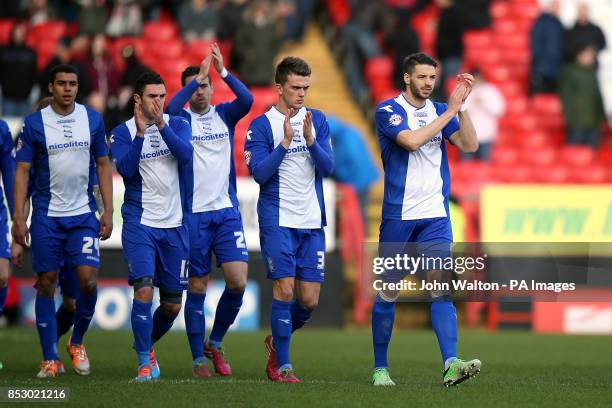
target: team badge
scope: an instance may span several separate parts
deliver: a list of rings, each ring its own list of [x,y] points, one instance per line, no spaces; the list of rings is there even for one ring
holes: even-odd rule
[[[402,118],[399,114],[393,114],[389,119],[389,124],[393,126],[397,126],[402,123],[403,119]]]

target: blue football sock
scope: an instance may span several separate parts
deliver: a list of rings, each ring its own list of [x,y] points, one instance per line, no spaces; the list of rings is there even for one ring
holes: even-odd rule
[[[204,349],[205,317],[204,310],[205,294],[195,293],[188,291],[185,306],[184,315],[187,335],[191,350],[193,360],[204,357]]]
[[[84,335],[88,328],[94,315],[97,298],[97,289],[91,294],[81,291],[76,303],[76,313],[73,332],[71,339],[72,345],[82,344]]]
[[[224,337],[230,327],[234,322],[240,310],[243,300],[244,292],[233,292],[226,286],[217,306],[213,327],[209,337],[209,345],[218,348],[220,347]]]
[[[168,332],[172,326],[175,319],[176,319],[176,315],[169,314],[160,304],[154,313],[153,317],[152,342],[153,345],[156,342]]]
[[[56,313],[57,329],[57,338],[58,340],[65,334],[70,330],[75,321],[75,313],[69,313],[65,308],[63,304],[61,304]]]
[[[431,301],[431,318],[432,326],[436,334],[442,356],[443,363],[457,356],[457,319],[455,306],[449,296],[445,296]]]
[[[304,325],[309,319],[312,313],[312,310],[305,307],[300,304],[299,301],[295,300],[292,305],[291,309],[292,329],[292,333],[304,326]]]
[[[139,357],[139,365],[148,364],[148,354],[151,348],[151,339],[153,324],[151,313],[152,302],[147,303],[134,299],[133,302],[131,316],[131,323],[134,336],[134,347]]]
[[[55,307],[54,298],[37,295],[35,302],[36,323],[40,342],[42,348],[44,360],[60,360],[57,351],[57,327],[55,315]]]
[[[2,316],[7,296],[8,291],[8,287],[6,286],[2,287],[0,287],[0,316]]]
[[[280,368],[287,368],[287,364],[290,368],[290,361],[289,354],[291,334],[291,310],[292,302],[286,302],[274,299],[273,298],[271,313],[271,325],[273,340],[273,345],[276,351],[278,364]]]
[[[374,354],[375,362],[374,364],[375,368],[388,368],[388,349],[392,334],[395,314],[395,302],[387,302],[377,299],[373,306],[372,313],[372,331]]]

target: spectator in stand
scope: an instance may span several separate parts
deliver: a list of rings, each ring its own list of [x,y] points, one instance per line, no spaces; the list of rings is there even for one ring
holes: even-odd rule
[[[531,31],[531,59],[532,63],[531,70],[531,93],[556,93],[561,72],[564,52],[564,29],[561,22],[558,17],[560,12],[560,0],[550,0],[550,1],[544,12],[536,19]]]
[[[85,71],[91,82],[91,92],[87,99],[90,106],[99,112],[104,115],[104,121],[108,129],[111,129],[120,122],[116,119],[118,106],[117,97],[120,81],[120,76],[108,52],[106,37],[102,34],[98,34],[93,39],[89,58],[85,62]]]
[[[219,10],[219,22],[220,20],[218,35],[219,33],[219,38],[223,40],[228,39],[234,40],[237,32],[243,20],[246,9],[248,4],[248,0],[226,0]]]
[[[30,0],[28,9],[29,15],[29,23],[31,26],[45,23],[56,18],[56,13],[51,4],[48,4],[47,0]]]
[[[122,49],[121,53],[125,66],[121,79],[121,83],[118,95],[118,105],[121,117],[119,122],[126,121],[133,116],[133,103],[134,85],[139,77],[144,73],[151,70],[140,62],[132,45],[127,45]]]
[[[80,7],[78,14],[79,33],[93,36],[97,34],[104,33],[107,20],[106,0],[77,0]]]
[[[182,37],[187,41],[199,39],[207,40],[211,40],[216,38],[219,25],[219,16],[215,4],[209,0],[191,0],[186,2],[180,7],[178,18],[178,24],[180,28]]]
[[[474,126],[478,131],[479,149],[473,153],[462,153],[463,159],[468,160],[474,159],[483,160],[489,160],[492,146],[498,133],[498,120],[505,113],[506,105],[504,97],[500,91],[494,84],[487,82],[479,70],[473,73],[474,79],[473,86],[471,94],[465,104],[470,114]]]
[[[490,10],[491,0],[458,0],[460,7],[458,11],[460,19],[464,30],[475,29],[481,29],[491,27],[491,18],[489,10]]]
[[[398,17],[398,22],[393,39],[393,46],[395,55],[394,60],[394,85],[396,89],[401,89],[405,84],[403,78],[403,62],[406,56],[419,52],[421,49],[419,36],[414,30],[406,17]]]
[[[0,7],[0,18],[5,19],[21,19],[26,17],[26,12],[23,6],[20,1],[2,1],[2,7]]]
[[[234,46],[238,62],[237,69],[241,80],[248,86],[270,86],[272,79],[271,75],[274,71],[274,60],[283,43],[284,25],[284,9],[276,9],[270,2],[263,0],[255,0],[247,9],[244,22],[239,27]]]
[[[415,13],[423,9],[427,4],[427,0],[385,0],[385,2],[390,9],[393,17],[393,35],[390,40],[390,44],[393,50],[394,58],[394,72],[393,77],[395,89],[402,89],[405,85],[403,79],[403,63],[405,56],[421,51],[420,40],[418,34],[412,27],[411,20]]]
[[[440,15],[437,28],[436,44],[435,45],[437,58],[441,62],[442,76],[442,81],[438,81],[439,88],[443,94],[448,79],[455,77],[461,67],[463,56],[463,35],[464,29],[460,17],[459,7],[454,0],[435,0],[436,3],[440,9]]]
[[[311,15],[314,4],[314,0],[293,0],[289,1],[285,0],[281,0],[281,3],[286,3],[289,8],[289,10],[286,22],[286,31],[285,40],[299,42],[301,41],[306,30],[306,27]]]
[[[332,116],[328,116],[327,119],[330,131],[330,135],[333,147],[334,159],[335,164],[333,177],[336,181],[352,185],[356,191],[359,201],[363,222],[364,229],[367,237],[369,235],[368,216],[369,193],[371,185],[375,183],[379,178],[379,172],[363,136],[358,130],[344,123],[338,119]]]
[[[110,18],[106,27],[107,34],[112,37],[133,36],[139,36],[142,30],[142,8],[139,0],[116,0]]]
[[[574,27],[567,32],[567,46],[568,56],[571,61],[575,60],[578,51],[583,49],[588,46],[594,47],[598,53],[606,47],[606,41],[605,36],[600,27],[592,23],[589,18],[589,11],[587,3],[581,3],[578,8],[577,18]]]
[[[28,100],[31,91],[37,80],[37,57],[36,52],[25,44],[27,35],[26,26],[23,24],[17,24],[11,29],[10,41],[8,46],[0,50],[0,86],[2,90],[2,112],[3,116],[24,116],[30,113],[30,104]]]
[[[352,12],[350,20],[342,29],[342,35],[345,46],[344,67],[346,79],[353,95],[359,102],[363,103],[367,101],[368,95],[367,85],[363,81],[362,67],[365,60],[380,56],[382,52],[375,35],[380,30],[392,28],[392,16],[389,8],[384,2],[365,0],[349,0]],[[383,37],[389,38],[391,33],[383,32]]]
[[[593,46],[587,46],[578,52],[575,61],[566,65],[563,71],[560,88],[565,122],[567,127],[567,140],[569,144],[589,145],[596,148],[599,144],[600,134],[600,129],[605,120],[605,115],[603,101],[597,77],[596,59],[597,51]]]

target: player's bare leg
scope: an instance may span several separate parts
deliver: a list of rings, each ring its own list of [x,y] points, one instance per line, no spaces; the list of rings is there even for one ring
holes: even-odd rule
[[[232,373],[231,367],[225,359],[221,343],[229,327],[233,324],[242,304],[242,299],[246,288],[248,269],[246,262],[239,261],[235,262],[226,262],[221,265],[222,272],[226,283],[225,289],[218,304],[215,316],[215,321],[209,338],[205,344],[205,355],[213,362],[214,368],[216,373],[222,376],[230,376]]]

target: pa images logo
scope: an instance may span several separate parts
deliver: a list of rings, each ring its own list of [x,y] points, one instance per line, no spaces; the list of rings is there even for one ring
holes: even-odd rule
[[[389,124],[392,126],[397,126],[401,124],[403,120],[401,116],[398,114],[394,114],[390,116],[389,120]]]

